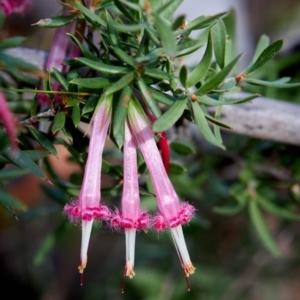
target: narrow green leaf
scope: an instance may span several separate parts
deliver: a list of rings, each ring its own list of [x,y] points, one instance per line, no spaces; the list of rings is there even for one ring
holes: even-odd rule
[[[156,101],[169,106],[173,104],[176,100],[176,98],[168,94],[166,94],[152,87],[148,87],[148,89],[150,92],[152,96]]]
[[[62,129],[63,128],[65,124],[66,116],[65,112],[59,112],[55,115],[51,129],[51,132],[54,134],[58,131]]]
[[[171,107],[159,118],[153,123],[152,130],[155,132],[161,132],[165,131],[175,124],[176,121],[182,116],[183,112],[186,107],[188,101],[188,97],[186,95],[182,95],[184,96],[179,97]]]
[[[188,72],[187,67],[184,65],[182,65],[182,66],[179,73],[179,77],[180,81],[184,88],[185,87],[186,87],[187,76]]]
[[[37,115],[36,114],[37,112],[38,102],[37,92],[34,96],[31,106],[31,116]]]
[[[169,0],[168,2],[167,0],[163,6],[160,6],[160,8],[158,12],[161,16],[167,20],[171,20],[171,19],[175,12],[182,3],[185,0]]]
[[[229,98],[225,98],[225,99],[224,103],[227,104],[239,104],[248,102],[256,98],[262,96],[259,94],[254,94],[247,97],[243,98],[235,98],[231,99]]]
[[[139,89],[145,102],[154,116],[157,118],[158,118],[161,116],[161,112],[149,89],[145,82],[143,78],[138,78],[137,82],[138,86]]]
[[[87,114],[85,113],[89,113],[95,110],[97,104],[99,99],[99,96],[97,95],[92,95],[87,101],[85,105],[82,110],[82,115]]]
[[[216,23],[213,25],[211,30],[214,47],[214,51],[216,59],[217,62],[221,69],[223,69],[225,64],[226,44],[226,31],[224,23],[222,19],[218,19]]]
[[[280,256],[281,254],[280,250],[277,245],[270,233],[266,225],[263,217],[258,207],[258,203],[254,200],[249,201],[249,212],[251,221],[258,236],[266,249],[276,257]]]
[[[227,14],[227,12],[223,12],[213,16],[200,16],[195,19],[186,25],[184,32],[187,32],[193,30],[197,30],[202,29],[211,25],[218,19],[226,14]]]
[[[267,81],[251,78],[244,77],[243,81],[248,83],[249,84],[263,86],[278,88],[289,88],[296,87],[300,86],[300,83],[286,83],[287,80],[289,80],[289,78],[282,78],[278,80],[274,81]]]
[[[116,47],[113,47],[113,50],[116,55],[123,63],[127,64],[132,67],[135,68],[137,67],[137,64],[135,60],[125,52],[121,49]]]
[[[29,159],[36,162],[37,161],[41,159],[42,158],[46,157],[49,153],[47,151],[35,150],[23,150],[22,153],[26,155]]]
[[[6,180],[10,180],[21,176],[26,174],[27,172],[21,169],[15,169],[8,168],[0,170],[0,180],[2,181]]]
[[[45,179],[46,179],[46,177],[42,170],[35,164],[31,158],[22,151],[19,150],[16,154],[10,147],[9,147],[4,150],[2,154],[8,161],[22,169],[40,178]]]
[[[217,88],[223,81],[231,71],[237,63],[241,57],[242,55],[241,53],[218,73],[203,84],[195,93],[195,95],[199,95],[204,94],[213,90]]]
[[[201,40],[191,40],[190,38],[189,42],[178,45],[177,50],[175,57],[179,57],[187,55],[192,53],[196,51],[204,45],[204,42]]]
[[[27,208],[25,204],[21,202],[20,201],[9,194],[0,187],[0,202],[3,206],[7,206],[10,207],[24,210]]]
[[[56,241],[55,234],[52,232],[46,236],[36,252],[33,258],[33,265],[36,267],[43,263],[47,256],[50,252],[55,246],[56,245]]]
[[[82,87],[92,89],[96,89],[105,88],[111,85],[114,81],[112,78],[98,77],[94,77],[92,78],[75,78],[70,81],[71,84],[74,84],[80,86],[78,87]]]
[[[106,27],[106,22],[93,12],[91,10],[80,4],[75,2],[73,2],[72,5],[80,11],[81,11],[84,16],[88,21],[97,26],[102,26]]]
[[[107,10],[106,12],[107,23],[107,27],[108,37],[110,42],[112,46],[116,47],[120,47],[120,43],[119,39],[118,34],[114,26],[113,21]]]
[[[253,59],[252,59],[251,63],[254,63],[265,49],[270,45],[270,40],[268,36],[264,35],[262,35],[259,40],[257,45],[256,48]]]
[[[225,148],[216,138],[214,135],[207,122],[206,119],[205,115],[200,106],[197,102],[192,102],[193,113],[195,121],[196,122],[198,126],[200,131],[203,135],[206,140],[216,146],[219,147],[224,150]]]
[[[270,45],[264,50],[262,52],[254,63],[249,65],[244,72],[244,74],[248,75],[254,72],[261,67],[267,62],[273,58],[279,52],[282,47],[283,43],[283,40],[280,40],[276,41]]]
[[[300,221],[300,214],[297,214],[285,208],[278,206],[272,202],[272,200],[259,196],[258,198],[257,196],[258,205],[262,207],[265,210],[272,214],[283,218],[288,220],[295,221]]]
[[[1,40],[0,43],[0,49],[3,49],[14,48],[21,45],[25,40],[25,39],[26,38],[17,36],[17,37],[6,38]]]
[[[53,71],[53,76],[59,84],[63,87],[65,91],[68,91],[68,83],[67,81],[61,73],[55,68],[53,68],[52,73]]]
[[[134,80],[135,76],[134,71],[130,72],[125,75],[117,81],[111,85],[107,88],[106,93],[107,95],[112,94],[122,89],[127,86],[129,86],[132,81]]]
[[[245,206],[240,204],[238,205],[233,205],[222,207],[214,207],[213,210],[215,213],[226,216],[233,216],[237,214],[242,211]]]
[[[64,26],[71,23],[75,17],[74,15],[65,15],[61,16],[56,16],[51,18],[43,19],[40,20],[36,23],[31,25],[39,25],[40,27],[47,28],[56,28]]]
[[[123,146],[124,140],[125,128],[125,124],[128,108],[129,101],[131,100],[132,94],[132,90],[131,88],[127,86],[122,91],[115,108],[113,118],[113,125],[112,127],[113,135],[117,144],[119,148],[119,149]]]
[[[122,173],[118,171],[118,169],[113,166],[108,162],[106,160],[102,160],[102,167],[101,171],[103,174],[107,174],[115,178],[120,178],[124,175]]]
[[[191,73],[187,80],[187,87],[190,87],[194,85],[200,81],[205,75],[209,69],[212,61],[213,51],[212,37],[210,32],[208,38],[207,47],[203,57],[201,61],[199,63],[194,69]]]
[[[113,75],[117,75],[126,74],[130,71],[129,70],[128,68],[116,66],[105,64],[99,61],[94,61],[89,59],[83,58],[76,58],[75,60],[81,63],[82,64],[87,66],[92,69],[102,73],[104,74]]]
[[[114,2],[116,6],[124,15],[127,19],[134,23],[137,23],[137,21],[133,14],[131,13],[130,9],[123,4],[122,1],[118,0],[114,0]]]
[[[161,39],[161,41],[165,50],[166,54],[170,56],[174,56],[176,52],[176,43],[174,35],[169,23],[159,15],[155,15],[153,16],[154,24]]]
[[[169,80],[173,77],[169,73],[150,68],[145,68],[144,73],[144,75],[146,75],[156,79],[163,80]]]
[[[173,142],[170,144],[170,148],[178,154],[184,156],[190,155],[191,154],[195,154],[196,152],[194,148],[187,144],[185,144],[177,142]]]
[[[215,118],[210,115],[205,113],[205,115],[206,119],[207,119],[211,122],[219,126],[227,129],[231,129],[232,128],[228,125],[222,122],[216,118]],[[220,104],[222,105],[223,104],[224,106],[224,103]]]
[[[83,46],[81,42],[73,35],[69,33],[66,34],[71,38],[71,39],[80,49],[84,57],[88,59],[93,60],[93,61],[98,60],[98,58]]]
[[[172,162],[169,165],[169,174],[172,175],[181,175],[187,172],[187,169],[183,166],[179,164]]]
[[[81,119],[80,115],[81,116],[79,103],[73,107],[72,112],[72,120],[74,124],[74,125],[76,128],[79,124],[81,120]]]
[[[178,16],[173,22],[172,25],[172,30],[174,31],[178,29],[183,23],[185,20],[185,16],[183,15]]]
[[[57,156],[57,153],[55,148],[53,145],[46,136],[46,135],[41,132],[38,130],[33,126],[27,126],[27,128],[32,135],[38,143],[50,153],[54,155],[55,156]]]

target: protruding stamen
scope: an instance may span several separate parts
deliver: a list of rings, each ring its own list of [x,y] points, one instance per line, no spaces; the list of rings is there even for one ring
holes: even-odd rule
[[[184,238],[182,229],[181,225],[174,228],[171,228],[171,232],[178,254],[180,261],[181,261],[183,270],[187,278],[188,277],[195,272],[195,269],[191,262],[189,255]]]
[[[135,249],[135,245],[136,229],[125,229],[125,233],[126,249],[126,276],[130,277],[131,279],[135,276],[134,267],[134,261]]]

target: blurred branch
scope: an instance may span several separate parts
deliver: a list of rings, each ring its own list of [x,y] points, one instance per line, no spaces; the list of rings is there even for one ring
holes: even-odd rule
[[[300,105],[290,103],[264,97],[259,97],[246,104],[230,105],[224,106],[222,110],[221,121],[227,124],[232,128],[231,132],[249,136],[257,138],[266,139],[289,144],[300,145],[300,117]],[[46,51],[23,47],[20,47],[8,50],[9,54],[34,64],[40,69],[44,69],[48,53]],[[241,97],[241,93],[231,95],[231,97]],[[209,112],[214,112],[215,108],[213,107],[209,107]],[[243,97],[247,95],[246,93],[242,93]]]
[[[41,119],[55,116],[56,112],[55,109],[52,108],[48,110],[40,113],[29,118],[20,122],[20,124],[25,125],[31,125],[37,122]]]

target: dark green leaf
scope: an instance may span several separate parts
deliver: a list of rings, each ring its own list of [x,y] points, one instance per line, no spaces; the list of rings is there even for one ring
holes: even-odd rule
[[[13,208],[23,209],[23,210],[27,208],[25,204],[21,202],[17,199],[12,196],[6,192],[0,187],[0,203],[4,206],[12,207]]]
[[[40,27],[49,28],[55,28],[64,26],[71,23],[72,21],[75,17],[74,15],[66,15],[62,16],[56,16],[51,18],[43,19],[32,25],[39,25]]]
[[[175,57],[179,57],[184,56],[190,54],[194,52],[200,48],[204,45],[204,42],[201,40],[190,40],[186,43],[183,43],[179,45],[178,44],[177,51]]]
[[[123,175],[114,167],[108,162],[106,160],[102,160],[102,168],[101,172],[105,174],[107,174],[115,178],[122,178]]]
[[[67,33],[67,34],[71,39],[80,49],[84,57],[89,59],[93,61],[98,60],[98,58],[83,46],[81,42],[73,35],[69,33]]]
[[[58,131],[62,129],[63,128],[65,124],[66,116],[65,112],[59,112],[55,115],[51,129],[51,132],[54,134]]]
[[[19,177],[27,173],[27,172],[21,169],[13,169],[9,168],[11,169],[4,169],[0,171],[0,179],[1,181],[6,180],[15,179],[13,178]]]
[[[193,30],[197,30],[202,29],[211,25],[218,19],[226,14],[228,12],[224,12],[213,16],[200,16],[195,19],[186,25],[184,32],[190,31]]]
[[[66,91],[68,91],[68,83],[62,74],[55,68],[53,68],[52,72],[54,73],[54,77],[57,81],[64,89]]]
[[[274,81],[266,81],[252,78],[248,78],[246,77],[242,80],[245,82],[255,85],[272,87],[277,88],[289,88],[296,87],[300,86],[300,83],[287,83],[285,82],[291,78],[282,78],[278,80]]]
[[[71,4],[80,11],[81,11],[84,16],[88,21],[97,26],[102,26],[106,27],[106,22],[102,19],[96,14],[89,9],[82,5],[78,3],[74,2]]]
[[[170,56],[174,56],[176,52],[176,43],[174,35],[169,23],[159,15],[154,15],[153,17],[155,26],[160,37],[165,50],[165,53]]]
[[[113,50],[118,58],[124,63],[135,68],[137,67],[137,64],[135,60],[125,52],[121,49],[116,47],[113,47]]]
[[[187,169],[183,166],[179,164],[171,162],[169,166],[169,174],[172,175],[181,175],[187,172]]]
[[[183,112],[186,107],[188,101],[188,97],[186,95],[182,95],[184,96],[178,98],[170,108],[159,118],[155,121],[151,129],[155,132],[161,132],[165,131],[175,124],[176,121],[182,116]]]
[[[248,75],[254,72],[261,67],[267,62],[273,58],[280,50],[281,49],[283,44],[283,40],[279,40],[277,41],[276,41],[270,45],[262,52],[254,63],[249,65],[244,72],[244,74]]]
[[[0,49],[14,48],[18,46],[24,42],[25,38],[23,37],[18,37],[18,36],[16,37],[6,38],[1,40],[0,43]]]
[[[71,80],[70,83],[73,84],[77,85],[80,87],[88,88],[93,89],[98,89],[107,87],[111,85],[114,81],[114,80],[110,78],[99,77],[96,77],[92,78],[76,78]]]
[[[300,221],[300,214],[297,214],[283,207],[278,206],[272,202],[272,200],[259,196],[258,198],[257,196],[258,205],[262,207],[262,208],[270,213],[280,217],[284,218],[288,220],[295,221]]]
[[[144,73],[144,75],[146,75],[156,79],[163,80],[170,80],[172,77],[169,73],[161,71],[155,69],[145,68]]]
[[[122,89],[127,86],[129,86],[132,81],[134,80],[135,76],[135,74],[133,70],[132,72],[130,72],[125,75],[117,81],[108,87],[106,91],[106,95],[112,94]]]
[[[180,70],[179,74],[179,78],[181,83],[184,87],[186,87],[187,75],[188,71],[186,66],[184,65],[183,65]]]
[[[79,103],[73,107],[72,112],[72,119],[75,127],[77,127],[79,124],[81,120],[81,119],[80,115],[81,116]]]
[[[37,111],[38,103],[38,99],[37,94],[35,94],[31,105],[31,116],[32,116],[36,115]]]
[[[120,43],[119,39],[118,34],[114,26],[113,21],[109,13],[106,10],[107,26],[107,30],[109,39],[112,46],[116,47],[120,47]]]
[[[252,199],[249,203],[249,212],[251,221],[258,236],[266,249],[276,257],[280,256],[281,254],[280,250],[277,245],[270,233],[266,225],[263,217],[260,210],[259,209],[256,201]]]
[[[185,17],[186,16],[183,15],[179,16],[173,21],[172,26],[172,30],[177,30],[183,23],[185,19]]]
[[[194,148],[193,148],[189,145],[177,142],[173,142],[170,144],[170,148],[178,154],[184,156],[185,156],[196,153]]]
[[[128,68],[111,65],[105,64],[99,61],[96,61],[84,58],[76,58],[75,60],[81,63],[82,64],[87,66],[92,69],[102,73],[104,74],[113,75],[117,75],[126,74],[130,71]]]
[[[264,35],[262,35],[258,42],[254,55],[254,56],[251,63],[254,63],[265,49],[270,45],[270,40],[268,36]]]
[[[209,69],[212,61],[213,51],[212,39],[211,32],[208,37],[207,47],[204,55],[202,59],[199,63],[194,69],[191,73],[187,80],[187,87],[190,87],[194,85],[200,81],[205,75]]]
[[[195,121],[197,124],[199,128],[205,139],[214,145],[220,147],[221,149],[225,149],[225,147],[217,140],[209,126],[206,119],[205,115],[200,106],[197,102],[192,102],[193,113]]]
[[[149,91],[148,87],[145,82],[143,78],[138,78],[137,82],[138,84],[138,86],[143,98],[153,115],[157,118],[158,118],[161,116],[161,112],[156,102],[152,96],[151,92]]]
[[[123,145],[124,141],[125,128],[125,124],[127,113],[129,101],[131,100],[132,95],[132,91],[130,87],[125,87],[122,91],[115,108],[113,118],[113,127],[112,125],[113,131],[113,135],[118,146],[120,149]]]
[[[204,94],[213,90],[217,88],[223,81],[231,71],[239,60],[241,58],[242,54],[240,54],[226,66],[218,73],[203,84],[195,93],[197,95],[199,95]]]
[[[166,94],[157,90],[157,89],[150,87],[148,87],[148,89],[150,92],[153,98],[157,101],[161,103],[169,106],[173,104],[176,100],[176,98],[168,94]]]
[[[211,30],[214,47],[214,51],[216,59],[217,62],[221,69],[223,69],[225,64],[226,44],[226,31],[224,23],[222,19],[218,19],[216,23],[213,25]]]
[[[4,150],[2,154],[8,161],[22,169],[40,178],[45,179],[46,179],[46,177],[42,170],[37,166],[31,158],[22,151],[19,150],[16,154],[10,147],[9,147]],[[42,151],[34,151],[37,152],[44,152]]]
[[[98,95],[94,95],[90,97],[87,101],[85,105],[82,110],[82,115],[87,114],[85,113],[89,113],[95,110],[97,104],[99,100],[99,96]]]
[[[164,18],[167,20],[171,20],[172,17],[177,9],[182,3],[185,0],[169,0],[165,2],[163,6],[160,6],[158,13]]]
[[[54,155],[55,156],[57,156],[57,153],[55,148],[53,145],[46,136],[46,135],[41,132],[38,130],[33,126],[27,126],[27,128],[32,135],[38,143],[50,153]]]
[[[233,216],[237,214],[242,211],[242,210],[245,206],[246,205],[242,205],[238,204],[240,205],[233,205],[222,207],[214,207],[213,210],[215,213],[226,216]]]
[[[231,129],[232,128],[228,125],[224,123],[223,123],[217,119],[208,114],[205,114],[206,119],[207,119],[211,122],[219,126],[227,129]]]

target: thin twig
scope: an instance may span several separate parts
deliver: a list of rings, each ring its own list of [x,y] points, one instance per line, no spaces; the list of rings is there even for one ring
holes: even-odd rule
[[[55,116],[56,112],[56,110],[52,108],[44,112],[39,113],[27,119],[20,122],[21,125],[31,125],[37,122],[39,122],[40,119],[44,118],[51,117]]]

